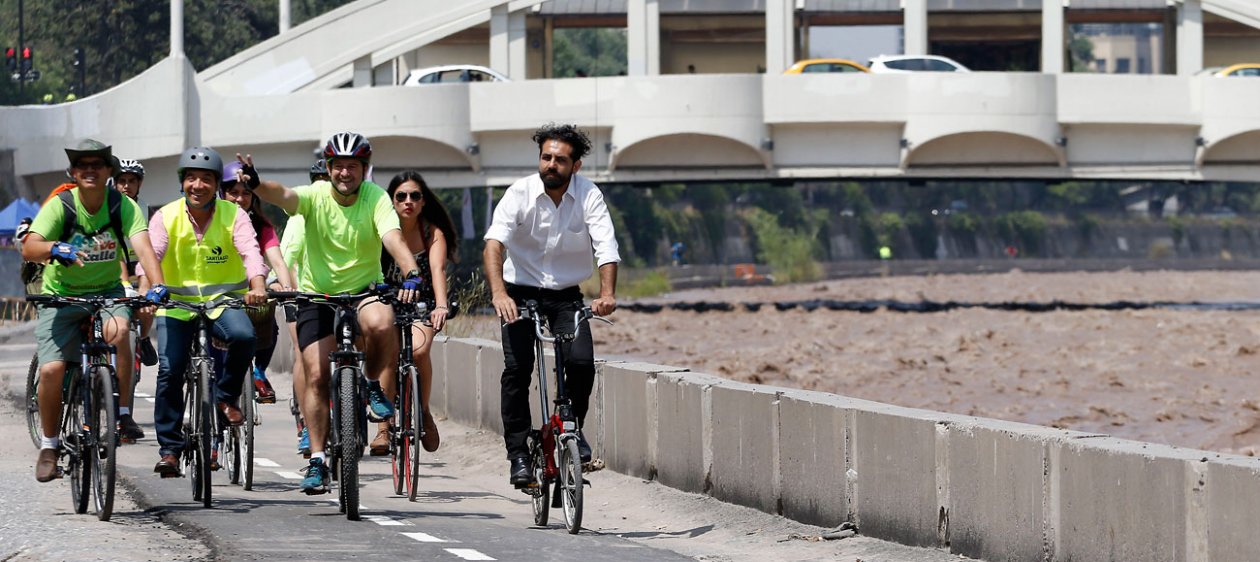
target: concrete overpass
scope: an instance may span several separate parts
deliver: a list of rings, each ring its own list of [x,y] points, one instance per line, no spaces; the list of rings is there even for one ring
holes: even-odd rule
[[[631,76],[401,87],[338,88],[344,81],[369,87],[385,63],[457,30],[490,23],[490,60],[505,70],[521,69],[525,58],[521,20],[533,2],[488,0],[452,4],[435,0],[361,0],[294,28],[201,73],[194,72],[174,40],[172,56],[132,80],[89,98],[63,105],[0,108],[0,147],[13,147],[15,172],[27,189],[43,192],[60,180],[65,163],[60,147],[86,135],[109,140],[121,155],[142,159],[153,172],[146,190],[152,202],[175,197],[174,159],[184,147],[204,143],[227,153],[252,151],[270,176],[292,184],[303,183],[313,149],[332,132],[350,129],[373,138],[378,179],[406,167],[419,168],[436,187],[500,186],[534,170],[535,149],[527,140],[532,129],[548,121],[574,121],[592,132],[596,147],[583,170],[601,183],[863,177],[1075,178],[1255,181],[1260,172],[1260,81],[1179,75],[1097,75],[1054,72],[1012,73],[787,76],[776,74],[661,75],[652,64],[652,0],[629,1]],[[772,39],[786,37],[793,3],[773,0],[767,14],[767,60],[791,61],[793,49]],[[1198,3],[1187,0],[1179,47],[1193,52]],[[1231,0],[1205,0],[1201,6],[1257,18],[1260,8]],[[1062,12],[1061,1],[1043,3],[1049,28]],[[926,3],[911,0],[905,16],[909,33],[915,10],[926,12]],[[361,33],[362,29],[388,29],[390,33]]]

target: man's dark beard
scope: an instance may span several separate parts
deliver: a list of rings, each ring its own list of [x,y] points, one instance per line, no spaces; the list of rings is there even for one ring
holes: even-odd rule
[[[565,177],[557,172],[555,173],[540,173],[540,177],[546,189],[556,189],[562,187],[569,181],[569,177]]]

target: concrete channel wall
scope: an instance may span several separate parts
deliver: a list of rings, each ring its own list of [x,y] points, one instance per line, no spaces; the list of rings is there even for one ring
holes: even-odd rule
[[[585,431],[596,453],[612,470],[827,528],[852,520],[863,535],[938,549],[985,560],[1106,561],[1254,561],[1260,559],[1260,460],[1118,439],[1102,435],[892,406],[830,394],[739,383],[674,367],[630,362],[600,362]],[[431,405],[436,413],[470,426],[501,433],[499,385],[503,362],[499,341],[439,337],[433,348],[434,378]]]

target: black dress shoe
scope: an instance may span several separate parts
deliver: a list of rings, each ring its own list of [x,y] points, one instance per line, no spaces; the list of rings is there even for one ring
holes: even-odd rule
[[[592,458],[592,449],[582,433],[579,431],[577,435],[577,443],[580,459],[582,463],[589,463]]]
[[[527,486],[533,482],[533,473],[528,457],[518,457],[511,460],[510,477],[510,483],[518,488]]]

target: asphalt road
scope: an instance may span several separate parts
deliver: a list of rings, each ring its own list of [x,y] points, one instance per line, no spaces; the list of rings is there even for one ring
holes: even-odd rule
[[[212,508],[193,502],[188,478],[161,479],[151,472],[158,455],[152,424],[154,370],[145,369],[134,414],[148,435],[140,443],[119,448],[120,489],[113,520],[99,523],[93,515],[73,515],[67,479],[39,485],[32,476],[36,453],[16,409],[33,347],[22,334],[0,348],[0,483],[0,560],[413,560],[713,560],[880,560],[934,562],[959,559],[943,551],[905,547],[859,536],[841,541],[818,541],[824,530],[606,471],[589,475],[584,529],[577,535],[568,535],[556,509],[547,528],[534,527],[528,496],[508,486],[500,437],[441,420],[443,447],[422,463],[421,494],[414,503],[393,493],[388,457],[366,458],[361,464],[362,522],[347,521],[337,508],[335,495],[308,496],[299,492],[297,471],[306,463],[296,452],[294,425],[283,400],[289,396],[287,377],[273,374],[282,403],[261,406],[253,492],[229,483],[225,471],[215,473]]]

